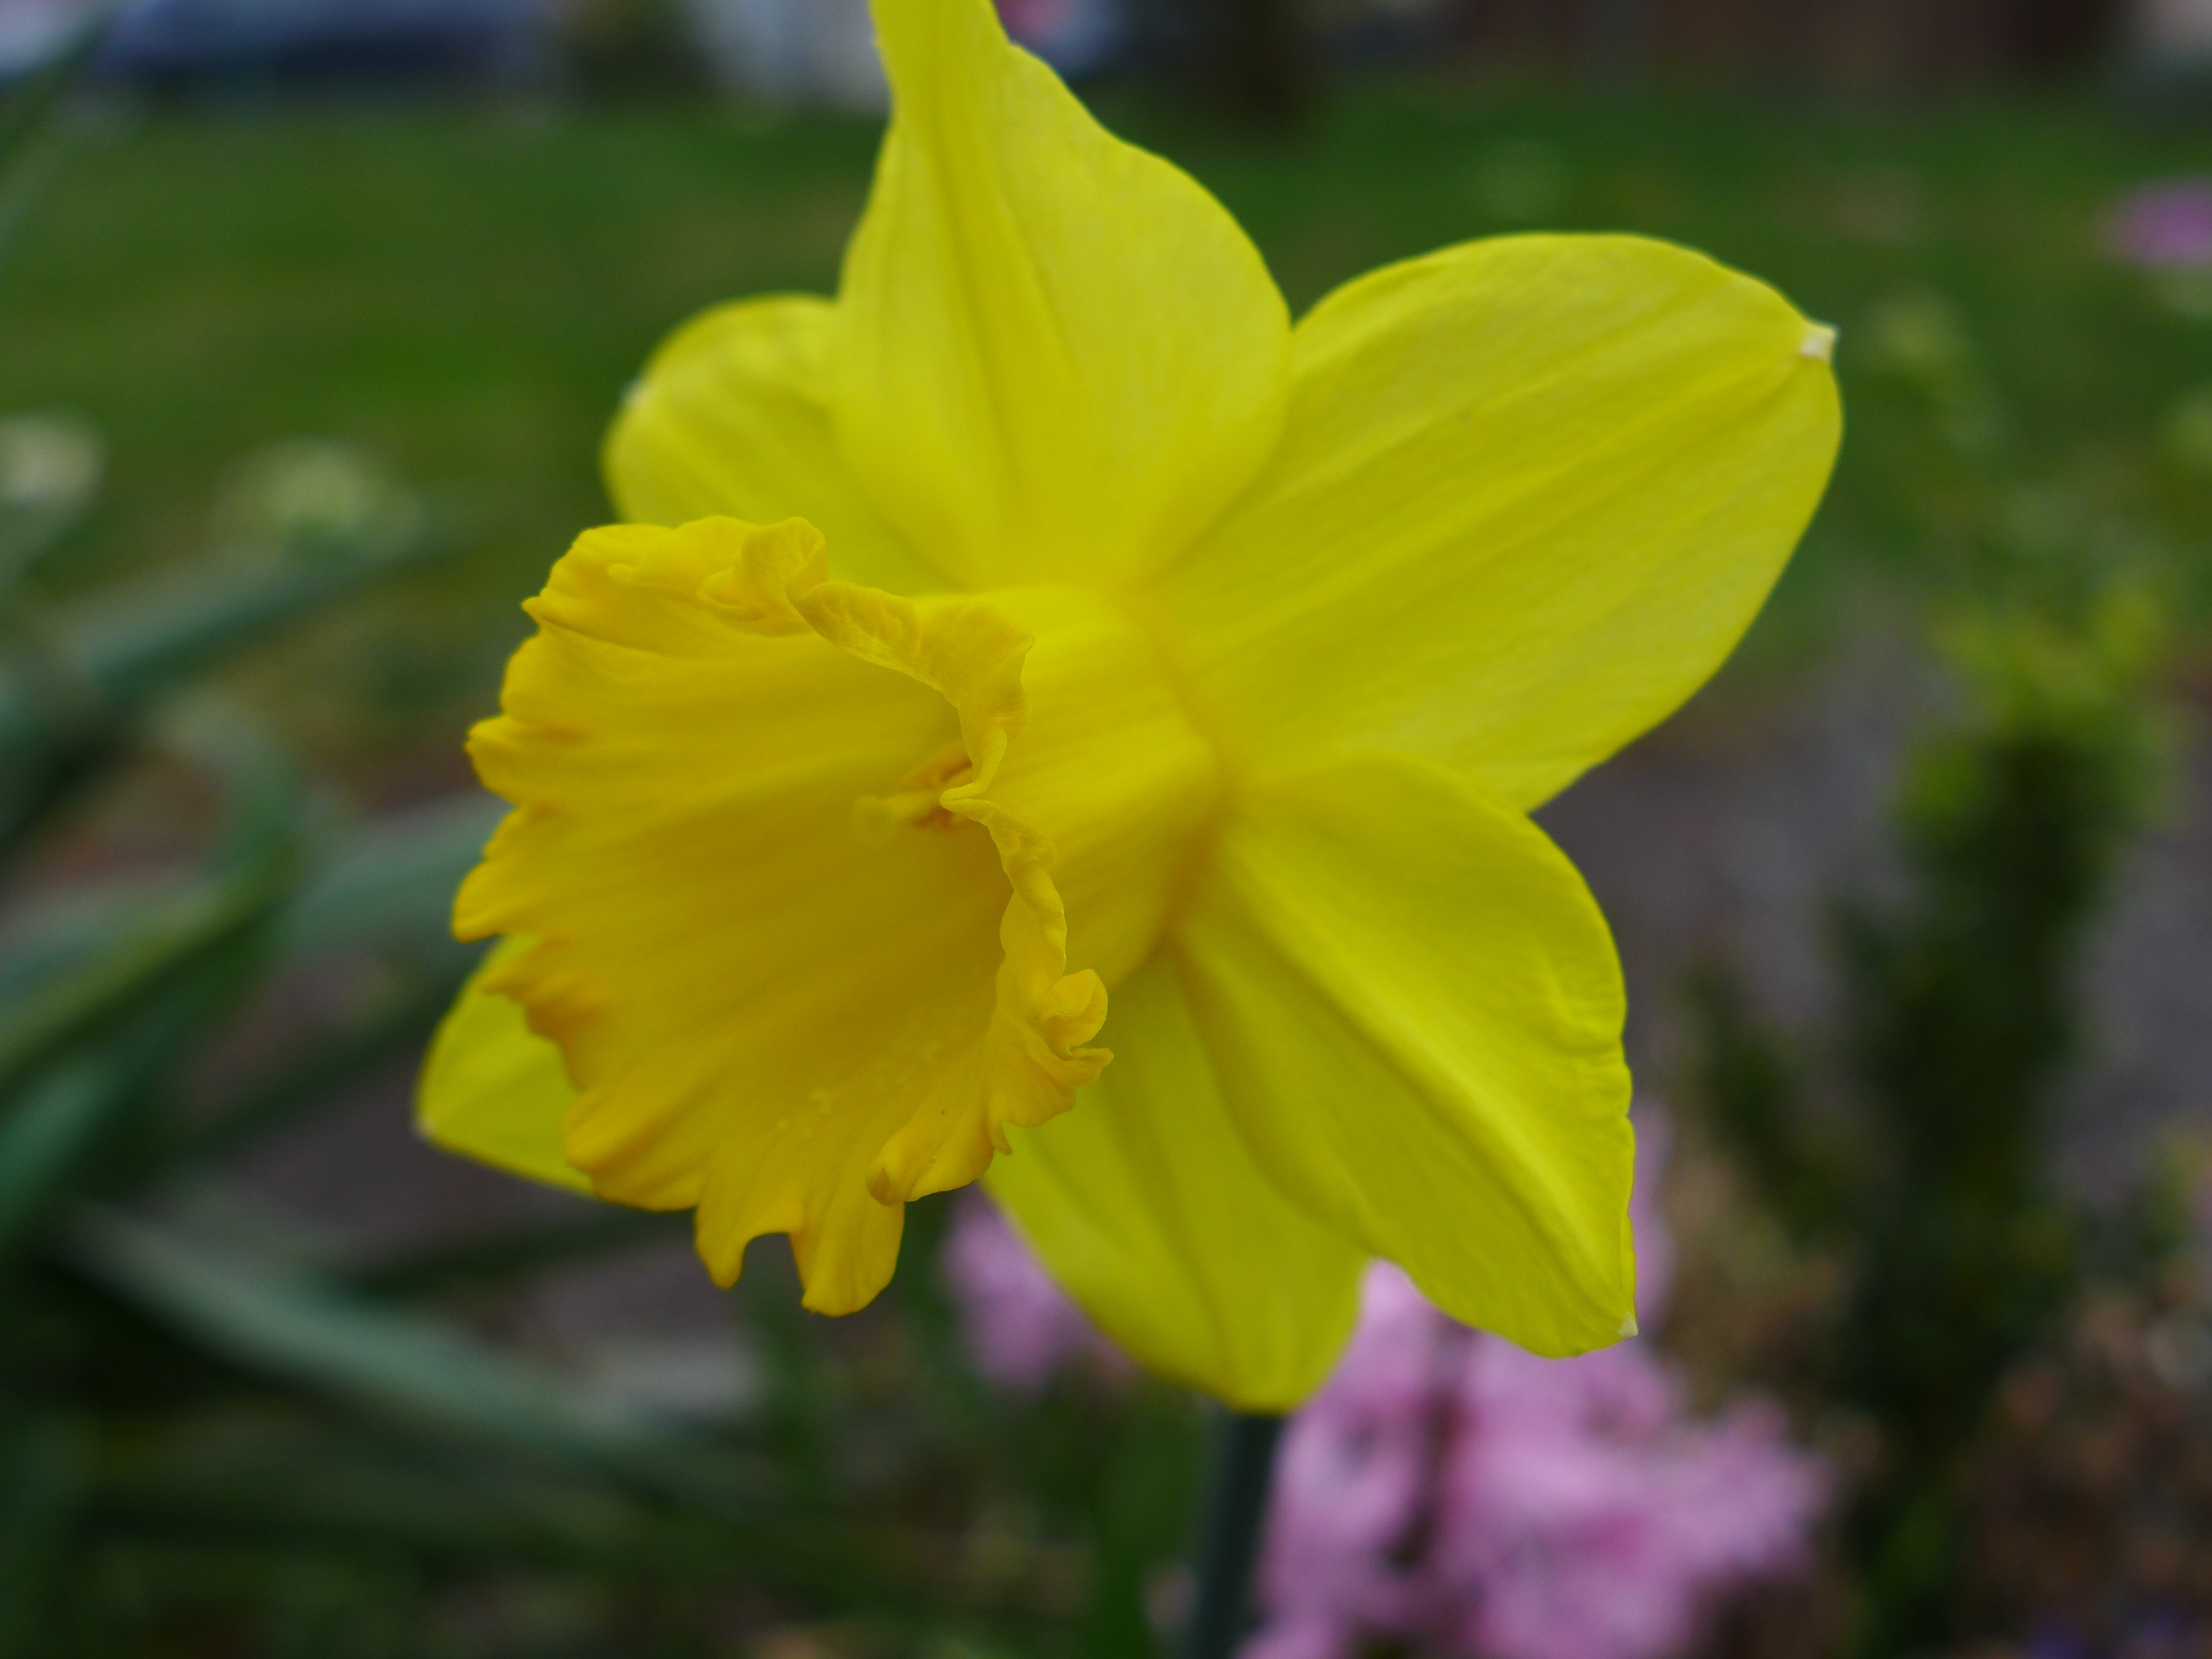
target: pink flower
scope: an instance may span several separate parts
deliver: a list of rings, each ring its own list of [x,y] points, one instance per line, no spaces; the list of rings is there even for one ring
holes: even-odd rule
[[[1676,1374],[1645,1343],[1630,1342],[1571,1361],[1546,1361],[1454,1323],[1429,1306],[1398,1269],[1379,1262],[1369,1272],[1361,1327],[1332,1382],[1291,1425],[1279,1468],[1261,1587],[1268,1620],[1243,1659],[1341,1659],[1378,1639],[1496,1659],[1665,1659],[1688,1644],[1717,1596],[1796,1565],[1826,1499],[1826,1472],[1790,1443],[1779,1413],[1759,1401],[1741,1402],[1716,1423],[1691,1417]],[[1650,1114],[1640,1125],[1639,1178],[1632,1214],[1640,1255],[1639,1317],[1648,1327],[1663,1315],[1673,1255],[1655,1202],[1668,1140],[1664,1119]]]
[[[964,1344],[979,1373],[993,1382],[1020,1393],[1036,1394],[1060,1370],[1086,1365],[1114,1378],[1128,1374],[1129,1362],[1058,1288],[995,1205],[973,1190],[957,1200],[939,1263],[958,1306]]]
[[[1276,1470],[1260,1595],[1271,1613],[1267,1629],[1245,1650],[1244,1659],[1328,1659],[1353,1648],[1361,1632],[1399,1633],[1413,1626],[1423,1585],[1400,1559],[1426,1506],[1438,1431],[1439,1384],[1450,1373],[1452,1332],[1398,1269],[1377,1263],[1366,1277],[1361,1323],[1330,1382],[1299,1415],[1286,1435]]]
[[[1114,52],[1125,34],[1122,0],[998,0],[998,9],[1007,32],[1020,44],[1063,70],[1079,74],[1097,67]]]
[[[1049,40],[1067,24],[1070,0],[999,0],[999,11],[1009,35],[1026,45],[1035,46]]]
[[[2212,269],[2212,180],[2186,178],[2145,186],[2122,198],[2108,215],[2106,243],[2117,258],[2154,270]]]
[[[1539,1360],[1493,1339],[1477,1338],[1461,1382],[1462,1431],[1446,1449],[1430,1569],[1439,1583],[1449,1644],[1504,1659],[1662,1659],[1687,1645],[1717,1593],[1798,1565],[1825,1496],[1826,1480],[1815,1461],[1790,1447],[1780,1415],[1759,1401],[1743,1402],[1717,1424],[1688,1417],[1676,1376],[1644,1343],[1633,1342],[1565,1363]]]

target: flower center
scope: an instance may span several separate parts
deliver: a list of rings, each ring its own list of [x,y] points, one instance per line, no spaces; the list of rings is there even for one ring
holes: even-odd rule
[[[895,792],[884,796],[864,795],[854,801],[854,821],[864,842],[877,846],[886,844],[902,829],[914,828],[941,832],[953,830],[963,822],[942,805],[941,798],[945,790],[971,781],[974,768],[963,744],[955,742],[906,775]]]
[[[926,761],[884,802],[900,802],[908,791],[938,790],[939,810],[902,819],[921,828],[965,817],[990,827],[1018,892],[1024,865],[1047,874],[1064,903],[1069,969],[1094,970],[1110,988],[1148,956],[1164,927],[1188,866],[1224,795],[1222,769],[1214,748],[1191,719],[1152,635],[1107,598],[1083,589],[1058,587],[992,592],[972,601],[1019,628],[1030,640],[1019,666],[1019,707],[1002,755],[988,765],[968,763],[979,747],[958,744]]]

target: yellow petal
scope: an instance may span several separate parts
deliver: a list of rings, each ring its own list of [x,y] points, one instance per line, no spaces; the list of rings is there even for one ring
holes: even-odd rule
[[[828,579],[822,541],[809,527],[708,520],[676,531],[629,526],[584,536],[532,606],[541,630],[510,665],[501,718],[477,728],[471,746],[485,783],[517,805],[461,892],[456,925],[465,936],[522,933],[536,941],[485,982],[524,1004],[534,1029],[559,1042],[581,1095],[566,1121],[565,1153],[605,1196],[653,1208],[697,1207],[700,1249],[719,1279],[734,1279],[750,1237],[790,1232],[811,1308],[841,1313],[866,1304],[892,1271],[904,1200],[975,1178],[1014,1126],[1061,1112],[1109,1057],[1087,1045],[1105,1016],[1104,973],[1125,973],[1149,948],[1215,790],[1211,751],[1185,724],[1146,636],[1089,595],[1051,592],[915,601]],[[1060,878],[1090,913],[1071,917]]]
[[[905,545],[871,508],[840,458],[823,398],[827,343],[834,311],[828,301],[808,295],[779,295],[726,304],[691,320],[659,347],[629,396],[607,439],[605,460],[610,489],[623,519],[643,524],[678,525],[719,515],[768,525],[799,516],[817,526],[836,550],[839,571],[844,577],[903,593],[945,586],[946,579]]]
[[[1187,983],[1230,1110],[1263,1169],[1281,1189],[1369,1251],[1397,1261],[1446,1313],[1551,1356],[1613,1341],[1631,1316],[1634,1274],[1626,1217],[1632,1162],[1628,1077],[1619,1044],[1625,1004],[1617,963],[1603,920],[1571,866],[1534,826],[1433,763],[1376,756],[1280,780],[1254,793],[1224,830],[1181,936]]]
[[[1045,65],[1007,43],[991,0],[876,0],[877,30],[893,88],[893,114],[870,203],[846,260],[832,352],[833,406],[842,452],[884,517],[968,586],[1110,577],[1153,565],[1183,546],[1249,481],[1280,428],[1288,362],[1287,313],[1258,254],[1226,211],[1187,174],[1106,134]]]
[[[1282,445],[1246,499],[1170,573],[1162,599],[1189,649],[1196,690],[1231,744],[1263,769],[1370,748],[1425,753],[1465,769],[1507,804],[1528,809],[1671,712],[1717,669],[1761,605],[1820,498],[1838,439],[1840,415],[1826,356],[1831,339],[1766,287],[1681,248],[1633,237],[1534,236],[1474,243],[1374,273],[1334,294],[1298,325],[1292,407]]]
[[[417,1088],[417,1122],[425,1137],[445,1149],[528,1178],[589,1194],[590,1179],[568,1162],[562,1147],[562,1115],[575,1096],[557,1046],[530,1030],[520,1004],[485,988],[485,979],[527,947],[525,939],[506,939],[495,948],[471,977],[434,1036]]]
[[[1163,951],[1116,988],[1105,1035],[1116,1053],[1114,1066],[1080,1093],[1075,1110],[1012,1137],[1013,1154],[993,1164],[988,1184],[1059,1283],[1111,1337],[1157,1373],[1209,1392],[1244,1411],[1285,1411],[1301,1403],[1324,1382],[1355,1322],[1364,1254],[1282,1196],[1258,1168],[1228,1116],[1170,955]]]

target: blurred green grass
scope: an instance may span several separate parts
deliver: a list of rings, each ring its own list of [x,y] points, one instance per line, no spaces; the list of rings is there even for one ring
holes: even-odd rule
[[[707,106],[599,111],[274,106],[118,115],[93,125],[0,276],[0,409],[68,408],[95,420],[112,442],[112,487],[60,580],[179,557],[204,538],[197,511],[245,452],[300,432],[351,440],[446,502],[467,554],[447,574],[422,580],[349,662],[401,714],[447,715],[480,697],[521,620],[513,609],[577,531],[607,516],[595,455],[605,419],[653,342],[697,307],[748,291],[830,288],[872,163],[873,124],[830,116],[769,119]],[[1190,167],[1253,230],[1297,307],[1363,269],[1467,237],[1528,228],[1638,229],[1686,241],[1779,284],[1810,313],[1839,324],[1850,431],[1837,487],[1765,634],[1794,645],[1849,613],[1865,578],[1911,592],[1945,582],[1946,482],[1911,386],[1880,362],[1885,312],[1930,305],[1954,322],[2016,422],[2012,441],[2032,471],[2160,544],[2197,590],[2207,587],[2212,457],[2178,455],[2166,436],[2180,400],[2212,383],[2212,324],[2183,314],[2100,250],[2100,218],[2115,191],[2202,162],[2199,134],[2132,126],[2087,101],[1853,114],[1735,100],[1508,94],[1422,82],[1367,85],[1342,93],[1311,132],[1264,144],[1109,91],[1099,101],[1113,123]]]

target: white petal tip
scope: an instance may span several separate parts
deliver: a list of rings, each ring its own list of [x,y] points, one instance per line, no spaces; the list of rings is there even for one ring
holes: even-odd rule
[[[1803,358],[1825,363],[1832,361],[1838,334],[1836,328],[1822,325],[1809,325],[1798,349],[1798,355]]]
[[[1625,1316],[1620,1328],[1619,1335],[1623,1340],[1634,1338],[1641,1334],[1635,1314],[1632,1310]]]

